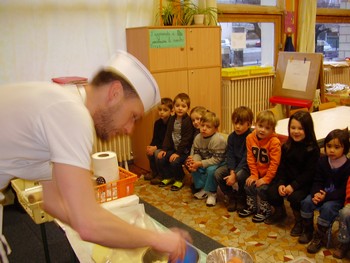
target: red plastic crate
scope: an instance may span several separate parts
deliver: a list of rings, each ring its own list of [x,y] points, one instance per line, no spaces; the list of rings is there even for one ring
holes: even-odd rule
[[[120,167],[119,168],[119,175],[120,179],[115,181],[114,181],[104,184],[96,186],[95,191],[96,189],[96,197],[98,202],[101,203],[107,202],[120,198],[131,195],[134,193],[134,184],[137,180],[137,175]]]

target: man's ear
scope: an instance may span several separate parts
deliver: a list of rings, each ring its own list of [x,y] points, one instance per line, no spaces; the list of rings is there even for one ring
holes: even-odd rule
[[[112,82],[111,83],[108,89],[107,100],[108,104],[109,103],[115,104],[117,102],[118,102],[123,99],[124,96],[123,89],[122,85],[120,81],[117,80]]]

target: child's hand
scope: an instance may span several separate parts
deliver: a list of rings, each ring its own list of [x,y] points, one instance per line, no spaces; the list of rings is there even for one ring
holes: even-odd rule
[[[162,150],[158,153],[157,157],[158,159],[162,159],[166,154],[166,152]]]
[[[291,185],[288,185],[285,189],[286,196],[287,195],[289,195],[293,193],[294,191],[294,190]]]
[[[223,178],[226,182],[226,185],[231,186],[233,186],[236,182],[236,173],[235,175],[234,171],[231,171],[230,175],[227,176]]]
[[[174,162],[179,156],[178,154],[174,153],[170,156],[169,160],[170,162]]]
[[[263,178],[261,178],[257,180],[256,183],[256,187],[259,187],[265,184],[266,184],[266,183]]]
[[[246,185],[249,186],[250,186],[254,183],[255,183],[256,180],[250,177],[248,177],[246,181]]]
[[[286,196],[286,189],[285,185],[280,185],[278,188],[278,192],[280,196]]]
[[[313,203],[316,205],[323,201],[325,197],[326,193],[325,191],[321,190],[317,193],[316,193],[312,199]]]
[[[155,146],[147,146],[146,149],[146,154],[150,156],[152,156],[157,149],[157,147]]]
[[[192,161],[191,166],[190,164],[190,169],[192,172],[197,171],[198,168],[202,166],[202,165],[201,161]]]

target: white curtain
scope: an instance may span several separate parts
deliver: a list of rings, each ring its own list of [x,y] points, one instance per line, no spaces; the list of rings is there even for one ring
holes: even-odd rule
[[[125,28],[152,25],[154,20],[154,8],[156,0],[28,0],[0,0],[0,84],[4,83],[22,81],[50,81],[52,77],[71,76],[81,76],[91,79],[94,73],[104,65],[115,51],[119,49],[126,50]]]

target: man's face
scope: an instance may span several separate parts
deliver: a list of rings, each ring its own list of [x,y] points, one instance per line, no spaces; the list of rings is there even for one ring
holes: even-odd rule
[[[98,109],[93,116],[94,123],[97,136],[102,140],[107,140],[112,137],[118,135],[127,134],[131,134],[133,130],[135,122],[143,116],[144,112],[144,108],[142,103],[140,99],[136,97],[124,99],[114,105],[109,107]]]

